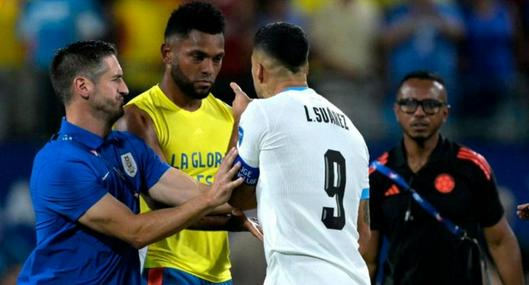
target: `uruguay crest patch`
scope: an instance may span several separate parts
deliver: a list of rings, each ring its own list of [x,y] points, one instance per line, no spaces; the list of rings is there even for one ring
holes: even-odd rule
[[[131,153],[129,151],[128,153],[121,155],[121,160],[123,167],[124,170],[128,176],[133,177],[137,174],[137,165]]]

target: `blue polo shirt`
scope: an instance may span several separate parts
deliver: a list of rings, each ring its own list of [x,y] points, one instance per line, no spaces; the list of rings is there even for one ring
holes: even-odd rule
[[[30,184],[30,190],[36,218],[37,245],[23,266],[17,284],[140,284],[140,264],[137,250],[123,241],[94,231],[78,223],[78,219],[108,192],[127,206],[135,213],[139,213],[139,194],[146,191],[156,183],[169,166],[165,163],[140,139],[126,132],[113,132],[104,139],[86,130],[69,123],[64,119],[57,137],[45,145],[39,152],[34,161]]]

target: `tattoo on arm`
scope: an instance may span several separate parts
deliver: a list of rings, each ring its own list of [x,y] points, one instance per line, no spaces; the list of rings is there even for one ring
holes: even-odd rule
[[[370,216],[369,203],[364,203],[363,208],[364,215],[363,219],[364,217],[364,221],[369,227],[370,223]]]

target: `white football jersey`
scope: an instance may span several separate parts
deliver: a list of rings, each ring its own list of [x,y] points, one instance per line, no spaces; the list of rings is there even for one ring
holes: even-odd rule
[[[368,149],[362,136],[349,119],[342,111],[310,88],[291,88],[269,98],[253,100],[241,116],[238,145],[239,155],[247,171],[260,173],[256,187],[259,220],[263,228],[265,254],[268,266],[265,284],[275,285],[348,284],[370,284],[368,270],[359,252],[357,224],[358,209],[362,190],[369,188],[368,173]]]

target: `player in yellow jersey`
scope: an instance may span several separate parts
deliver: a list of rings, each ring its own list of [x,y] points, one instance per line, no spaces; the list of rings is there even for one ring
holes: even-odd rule
[[[210,184],[227,149],[233,126],[234,119],[230,107],[213,96],[210,92],[221,66],[224,53],[224,19],[220,11],[208,3],[192,2],[181,6],[172,13],[167,24],[161,50],[163,60],[165,67],[161,82],[130,101],[125,109],[125,115],[117,125],[118,129],[127,130],[140,136],[164,159],[171,165],[195,177],[201,183]],[[232,284],[231,280],[228,239],[228,232],[221,231],[184,230],[178,234],[156,243],[149,245],[143,273],[143,277],[147,284],[182,284],[186,285],[221,284]],[[199,228],[213,230],[219,229],[242,230],[247,223],[246,217],[227,216],[207,217]],[[147,204],[142,200],[142,212],[148,210]]]

